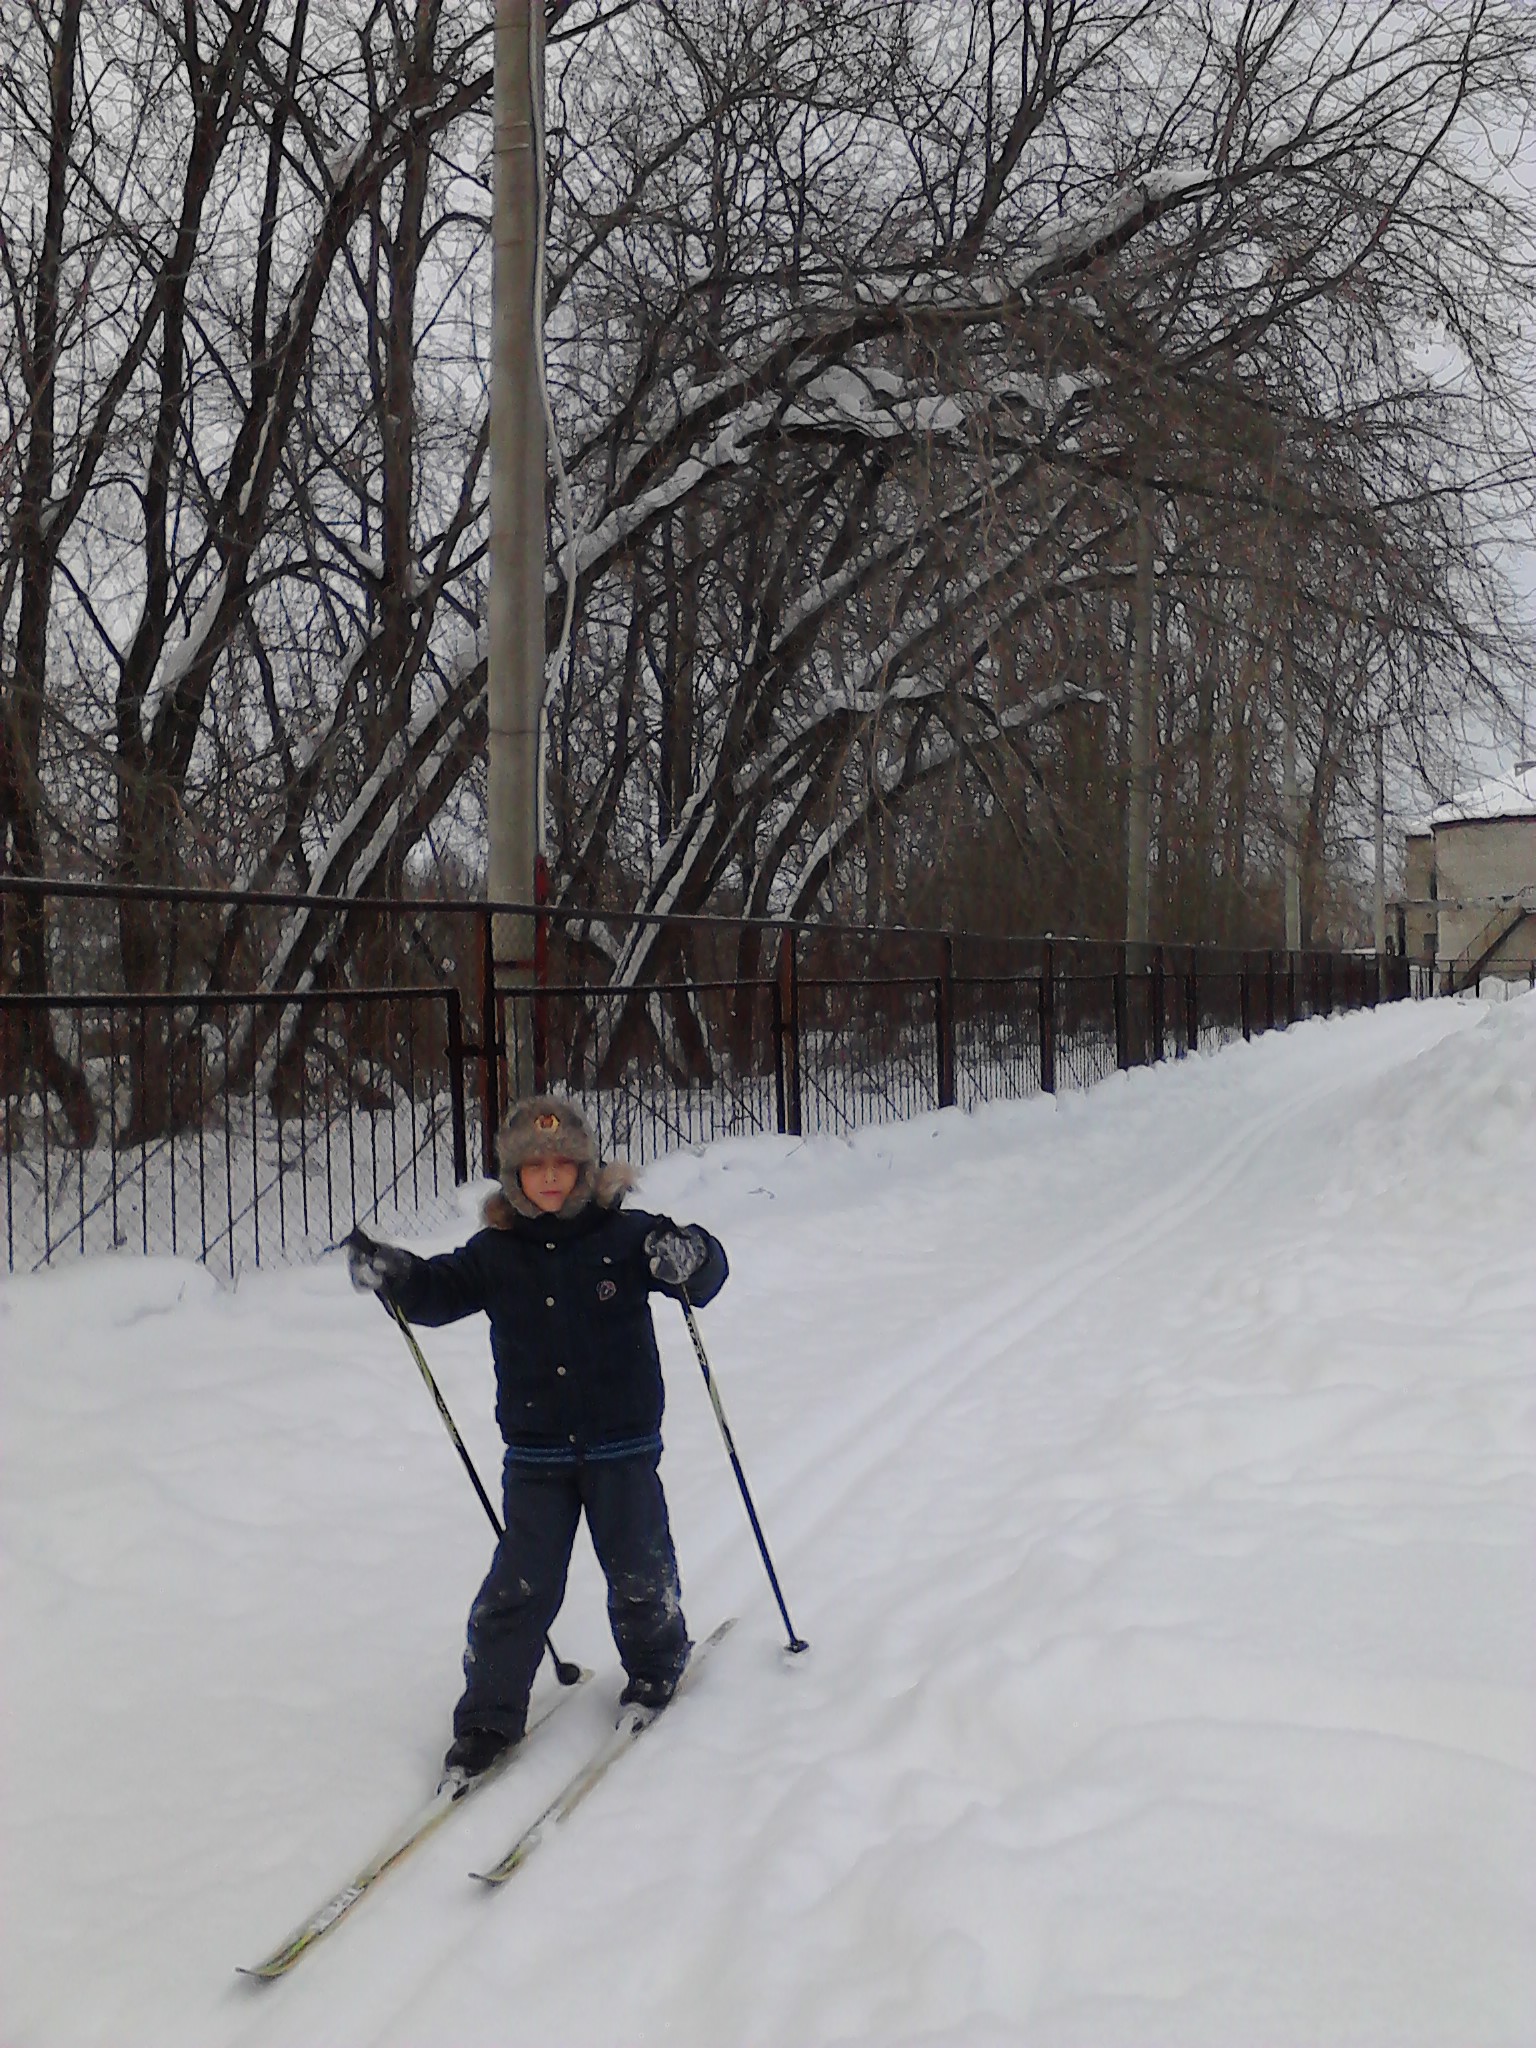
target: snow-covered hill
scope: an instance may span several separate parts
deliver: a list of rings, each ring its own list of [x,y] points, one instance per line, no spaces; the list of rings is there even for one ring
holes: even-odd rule
[[[189,1264],[100,1259],[0,1288],[4,1647],[0,2039],[7,2048],[811,2048],[824,2043],[994,2048],[1529,2048],[1536,2007],[1536,998],[1492,1008],[1436,1002],[1316,1024],[1064,1097],[871,1132],[849,1144],[756,1139],[665,1162],[646,1177],[646,1202],[707,1222],[730,1247],[733,1281],[700,1321],[807,1656],[790,1661],[680,1320],[658,1305],[669,1379],[667,1478],[695,1635],[729,1611],[743,1617],[694,1690],[499,1896],[464,1875],[502,1848],[604,1726],[615,1683],[596,1570],[583,1536],[557,1644],[599,1671],[517,1764],[279,1985],[234,1978],[371,1848],[432,1779],[457,1689],[462,1616],[487,1559],[489,1532],[397,1334],[331,1263],[250,1277],[228,1292]],[[482,1472],[497,1468],[484,1331],[463,1325],[425,1343]]]

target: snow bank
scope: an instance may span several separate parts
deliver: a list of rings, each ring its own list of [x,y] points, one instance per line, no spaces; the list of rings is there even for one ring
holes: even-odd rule
[[[8,2048],[486,2048],[557,2040],[577,2048],[831,2048],[1526,2048],[1536,2007],[1536,1555],[1533,1223],[1536,1219],[1536,1003],[1395,1005],[1114,1080],[1085,1095],[933,1116],[840,1141],[739,1140],[657,1164],[643,1199],[720,1231],[734,1277],[700,1323],[808,1657],[789,1661],[680,1320],[661,1314],[669,1387],[666,1472],[695,1634],[729,1611],[743,1618],[700,1685],[501,1896],[480,1896],[464,1873],[502,1848],[599,1731],[616,1685],[595,1566],[582,1539],[556,1641],[600,1673],[499,1784],[279,1985],[257,1992],[231,1978],[361,1859],[428,1780],[446,1738],[464,1610],[486,1562],[487,1530],[396,1334],[333,1261],[218,1287],[183,1264],[104,1258],[0,1289],[5,1848],[0,2033]],[[464,1325],[423,1339],[482,1472],[495,1465],[483,1331]]]

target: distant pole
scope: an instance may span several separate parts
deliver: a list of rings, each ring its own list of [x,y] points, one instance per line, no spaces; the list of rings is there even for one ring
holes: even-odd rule
[[[1282,636],[1282,691],[1283,703],[1282,770],[1285,944],[1288,953],[1296,953],[1301,949],[1300,834],[1300,815],[1296,739],[1296,698],[1293,636],[1289,625]]]
[[[1128,729],[1128,773],[1126,940],[1128,946],[1144,950],[1150,937],[1150,864],[1153,764],[1153,732],[1155,723],[1154,662],[1154,593],[1155,589],[1154,496],[1150,485],[1138,488],[1136,527],[1136,575],[1133,600],[1133,636]],[[1139,969],[1145,957],[1140,950],[1131,957],[1131,967]]]
[[[1385,960],[1387,936],[1384,733],[1384,721],[1378,720],[1374,733],[1375,771],[1375,907],[1374,942],[1377,957],[1378,995],[1385,995]]]
[[[539,726],[544,694],[545,434],[536,315],[542,168],[536,160],[535,92],[542,92],[543,10],[529,0],[496,0],[494,47],[493,305],[490,392],[490,552],[487,633],[488,747],[488,896],[530,904],[535,898]],[[492,944],[498,985],[504,989],[533,983],[534,923],[529,917],[495,919]],[[525,1093],[533,1084],[528,1006],[520,1003],[508,1055],[513,1092]]]

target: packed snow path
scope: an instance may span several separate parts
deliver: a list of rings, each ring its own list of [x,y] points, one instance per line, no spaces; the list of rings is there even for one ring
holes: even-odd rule
[[[0,2037],[6,2048],[813,2048],[822,2043],[1059,2048],[1529,2048],[1536,2005],[1536,1341],[1536,1002],[1395,1006],[1114,1080],[1088,1095],[934,1117],[843,1143],[754,1140],[664,1162],[641,1199],[712,1226],[730,1248],[734,1278],[700,1323],[795,1618],[813,1651],[789,1660],[680,1318],[658,1303],[669,1381],[667,1477],[695,1634],[729,1611],[743,1618],[695,1690],[500,1896],[471,1885],[604,1726],[615,1683],[596,1570],[583,1537],[556,1643],[599,1671],[524,1757],[280,1985],[255,1988],[234,1978],[363,1857],[429,1784],[448,1731],[464,1611],[486,1562],[489,1532],[398,1336],[340,1265],[248,1276],[232,1293],[185,1263],[98,1260],[0,1289],[4,1659]],[[484,1326],[466,1324],[424,1342],[483,1473],[497,1469]]]

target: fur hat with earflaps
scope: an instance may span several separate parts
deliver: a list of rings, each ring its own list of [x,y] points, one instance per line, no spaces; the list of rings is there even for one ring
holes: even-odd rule
[[[575,1216],[592,1201],[605,1208],[616,1207],[635,1182],[630,1167],[620,1162],[600,1165],[596,1139],[579,1106],[565,1098],[549,1095],[527,1097],[514,1106],[496,1139],[501,1190],[487,1199],[484,1210],[485,1221],[494,1227],[509,1228],[513,1214],[532,1219],[543,1214],[523,1193],[519,1170],[530,1161],[550,1158],[570,1161],[578,1167],[577,1182],[559,1213],[563,1217]]]

